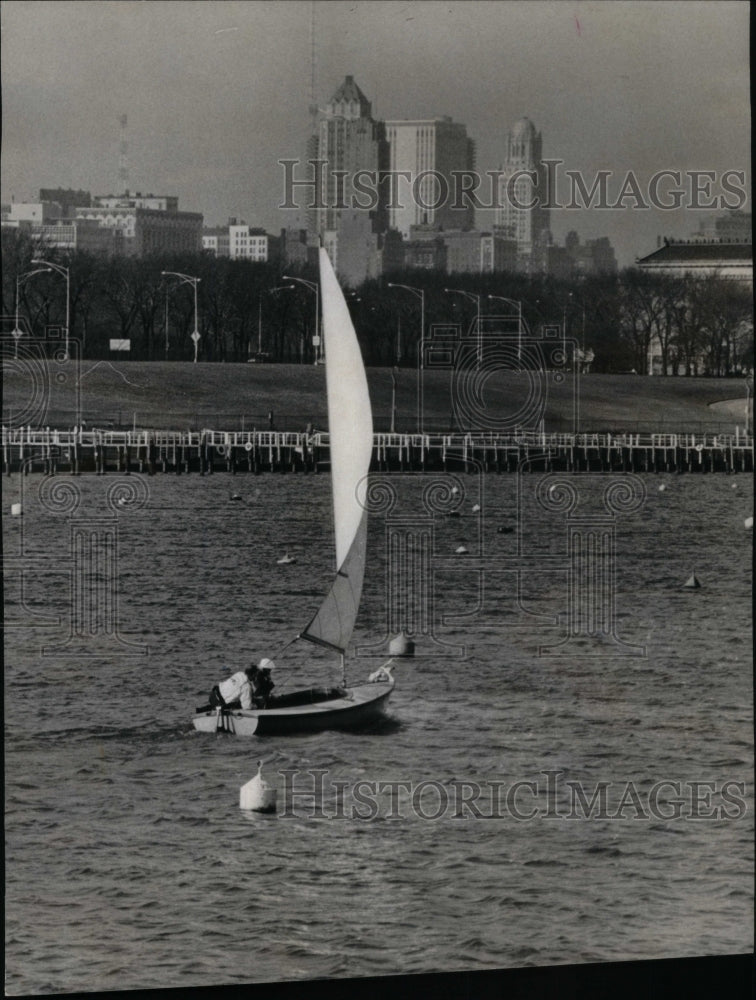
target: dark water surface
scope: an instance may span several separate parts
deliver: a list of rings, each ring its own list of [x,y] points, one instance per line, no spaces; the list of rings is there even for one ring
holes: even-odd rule
[[[378,645],[392,629],[385,609],[432,578],[426,597],[406,604],[417,629],[426,631],[416,658],[398,665],[388,721],[367,732],[244,740],[195,734],[190,714],[225,671],[277,652],[309,618],[329,582],[332,561],[328,476],[173,476],[14,478],[4,483],[6,794],[6,989],[9,994],[165,987],[734,953],[753,947],[753,816],[751,539],[742,522],[752,511],[752,483],[744,476],[646,476],[637,509],[606,506],[607,476],[572,477],[581,507],[558,509],[559,490],[538,489],[543,476],[395,477],[396,504],[373,517],[366,592],[356,638],[363,646]],[[616,637],[613,646],[582,638],[551,651],[565,636],[564,615],[570,605],[568,532],[582,515],[616,534]],[[279,815],[244,814],[238,808],[239,787],[254,775],[259,759],[279,792]],[[416,578],[385,539],[396,528],[427,532],[427,555]],[[585,819],[567,782],[579,783],[587,799],[604,787],[608,805]],[[111,597],[118,602],[120,640],[103,626]],[[382,659],[365,654],[353,668],[353,678],[364,678]],[[370,799],[356,797],[359,782],[393,782]],[[679,589],[694,570],[704,586],[697,591]],[[314,787],[313,771],[324,772],[314,800],[298,794]],[[291,674],[310,651],[294,647]],[[23,502],[23,518],[7,517],[11,502]],[[277,674],[279,687],[289,684],[283,656]],[[286,549],[297,561],[288,567],[275,564]],[[95,571],[81,569],[96,549]],[[460,517],[445,516],[458,500]]]

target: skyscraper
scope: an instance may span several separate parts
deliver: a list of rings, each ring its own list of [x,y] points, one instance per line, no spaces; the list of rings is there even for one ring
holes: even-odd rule
[[[496,216],[496,224],[500,234],[506,238],[515,240],[517,245],[518,268],[528,273],[535,273],[544,270],[545,249],[551,242],[549,209],[544,207],[548,202],[546,168],[542,161],[542,137],[528,117],[522,117],[506,135],[504,160],[500,172]]]
[[[320,175],[320,207],[311,210],[308,217],[308,229],[315,242],[321,239],[328,248],[335,268],[342,278],[355,285],[370,275],[378,235],[386,231],[387,216],[383,198],[379,196],[373,205],[355,208],[355,199],[366,205],[366,197],[355,188],[355,179],[359,185],[360,172],[369,172],[377,180],[369,186],[378,188],[377,179],[386,169],[388,162],[388,150],[383,123],[373,120],[371,104],[349,74],[327,104],[308,149],[309,156],[324,162]],[[356,246],[361,248],[356,259],[352,253]],[[350,250],[349,255],[341,252],[348,243]]]
[[[455,207],[456,195],[462,185],[458,175],[474,170],[475,148],[463,124],[453,122],[450,116],[427,120],[395,120],[386,122],[386,132],[390,148],[390,164],[393,187],[389,211],[389,228],[399,230],[407,240],[412,226],[422,226],[438,230],[444,229],[465,230],[474,226],[474,208],[470,203]]]

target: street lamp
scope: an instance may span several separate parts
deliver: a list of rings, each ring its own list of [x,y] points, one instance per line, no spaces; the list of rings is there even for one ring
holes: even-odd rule
[[[400,288],[409,291],[419,298],[421,302],[420,342],[420,367],[422,370],[423,364],[423,352],[424,322],[424,289],[421,289],[407,285],[389,282],[387,287],[394,288]]]
[[[318,331],[319,319],[319,285],[315,282],[310,281],[302,278],[292,276],[282,275],[283,280],[297,282],[305,286],[315,293],[315,315],[313,345],[315,348],[315,359],[314,364],[318,364],[322,356],[321,341]]]
[[[518,364],[521,364],[521,350],[522,328],[522,305],[521,301],[513,300],[505,297],[488,294],[487,298],[490,300],[497,300],[506,302],[508,304],[513,305],[517,308],[518,326],[518,352],[517,356]]]
[[[69,268],[55,263],[39,259],[31,259],[32,265],[44,265],[43,270],[52,270],[64,276],[66,280],[66,313],[65,336],[65,360],[68,360],[69,354],[69,330],[70,308],[70,275]]]
[[[476,302],[477,314],[477,338],[478,342],[477,357],[479,367],[482,360],[482,335],[480,319],[480,295],[459,289],[444,288],[445,293],[453,293],[460,294]]]
[[[750,396],[753,383],[751,379],[746,378],[745,383],[746,396],[745,413],[745,428],[746,436],[748,436],[750,428]]]
[[[572,304],[573,293],[569,292],[567,301],[564,306],[563,311],[563,344],[564,364],[565,372],[567,369],[567,347],[566,343],[567,337],[567,317],[568,307]]]
[[[173,276],[179,278],[179,284],[185,283],[189,283],[193,285],[194,293],[194,330],[191,337],[194,343],[194,363],[197,363],[198,357],[198,344],[200,339],[200,335],[198,329],[198,308],[197,287],[202,278],[194,277],[179,272],[167,271],[161,271],[161,276]]]
[[[15,318],[15,326],[12,333],[15,343],[14,358],[18,359],[18,344],[23,332],[20,328],[19,321],[19,303],[20,291],[19,293],[20,284],[35,275],[42,273],[49,273],[51,269],[47,267],[20,274],[16,278]]]

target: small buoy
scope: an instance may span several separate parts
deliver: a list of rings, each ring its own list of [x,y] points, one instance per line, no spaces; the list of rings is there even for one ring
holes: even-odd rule
[[[747,529],[752,529],[753,527],[753,516],[750,516],[744,520],[744,527]]]
[[[478,513],[481,509],[480,505],[479,504],[475,504],[472,508],[472,512],[474,513]]]
[[[459,492],[459,488],[457,486],[453,486],[451,489],[451,493],[454,495],[455,495]]]
[[[296,558],[289,556],[287,552],[285,555],[277,560],[277,565],[287,565],[295,562]]]
[[[737,483],[732,483],[732,485],[731,487],[733,490],[737,489]]]
[[[237,493],[233,493],[230,497],[230,501],[233,502],[237,502],[242,500],[242,496]]]
[[[684,584],[684,589],[699,589],[701,586],[701,584],[694,572]]]
[[[662,492],[666,490],[666,485],[662,483],[658,488],[658,492]]]
[[[22,505],[19,503],[15,503],[11,505],[11,515],[15,517],[22,515]]]
[[[276,811],[277,790],[271,787],[262,777],[262,760],[258,764],[258,772],[256,776],[240,788],[240,809],[269,813]]]
[[[411,657],[414,655],[415,645],[413,641],[402,631],[391,640],[389,644],[389,654],[392,656]]]
[[[456,554],[468,554],[468,549],[463,545],[459,545],[461,546],[458,546],[456,550],[455,549]]]

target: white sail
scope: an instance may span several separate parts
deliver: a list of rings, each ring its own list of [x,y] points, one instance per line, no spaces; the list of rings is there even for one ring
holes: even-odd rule
[[[343,651],[349,643],[358,611],[364,575],[367,520],[365,493],[373,443],[372,415],[365,371],[359,346],[347,305],[326,252],[320,248],[320,282],[328,405],[329,437],[334,516],[336,560],[336,578],[319,611],[301,634],[302,638]]]

